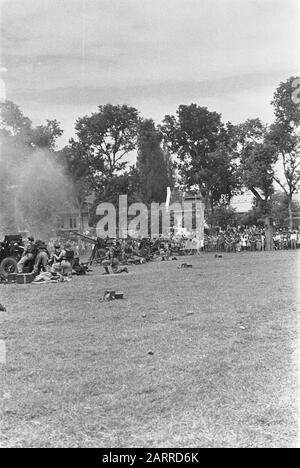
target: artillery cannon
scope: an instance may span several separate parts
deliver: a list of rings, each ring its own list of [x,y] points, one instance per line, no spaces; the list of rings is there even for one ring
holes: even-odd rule
[[[85,241],[94,245],[88,263],[91,267],[92,266],[94,262],[99,263],[101,263],[104,258],[105,258],[107,245],[108,241],[98,237],[95,239],[88,236],[82,234],[77,231],[71,231],[72,233]]]
[[[3,242],[0,242],[0,274],[5,277],[9,274],[13,274],[17,272],[17,262],[21,259],[23,251],[24,251],[24,247],[21,235],[6,235]]]

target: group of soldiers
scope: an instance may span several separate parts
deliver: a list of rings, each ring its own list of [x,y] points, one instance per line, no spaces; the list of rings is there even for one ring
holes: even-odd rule
[[[94,246],[89,262],[90,266],[95,261],[104,268],[103,274],[115,274],[128,273],[127,265],[144,263],[153,259],[169,260],[174,255],[185,255],[189,253],[199,253],[205,251],[221,251],[234,252],[242,250],[264,250],[264,232],[262,228],[253,227],[241,230],[235,228],[213,235],[206,234],[201,242],[197,237],[188,239],[171,237],[167,239],[152,239],[148,238],[142,239],[101,239],[93,240]],[[18,263],[18,273],[23,273],[25,268],[36,275],[42,272],[49,272],[53,275],[71,276],[73,269],[76,264],[75,251],[70,242],[66,242],[63,247],[59,241],[54,242],[50,253],[47,244],[41,240],[35,241],[31,235],[27,240],[22,256]],[[286,233],[277,230],[274,235],[274,249],[291,248],[297,248],[300,244],[300,230]],[[77,262],[79,268],[79,257]]]
[[[59,273],[65,276],[70,276],[72,273],[72,264],[75,255],[69,243],[66,243],[63,248],[59,242],[55,243],[54,247],[54,251],[51,255],[45,242],[41,240],[35,241],[33,237],[29,236],[27,240],[27,244],[25,245],[23,254],[18,264],[18,273],[23,273],[25,267],[28,266],[32,268],[32,272],[36,275],[42,271],[44,272],[49,271],[54,275]]]
[[[105,270],[104,274],[109,274],[109,267],[111,266],[113,273],[117,273],[128,272],[127,267],[120,269],[120,265],[140,264],[145,263],[159,256],[164,260],[169,258],[171,254],[171,246],[170,241],[164,240],[154,240],[146,238],[142,239],[109,239],[96,241],[90,260],[91,264],[95,262],[102,265]]]
[[[39,240],[35,241],[33,237],[29,236],[25,245],[22,256],[17,265],[18,273],[21,274],[25,271],[38,275],[42,272],[46,272],[50,273],[54,276],[60,275],[65,276],[71,276],[75,264],[78,263],[79,267],[79,257],[76,263],[75,252],[70,242],[66,242],[63,247],[62,242],[55,242],[53,246],[53,250],[49,251],[47,244],[43,241]],[[104,248],[104,252],[102,252],[101,263],[104,269],[104,274],[110,274],[110,268],[113,274],[128,273],[127,266],[122,267],[120,264],[122,260],[122,254],[119,242],[114,242]]]

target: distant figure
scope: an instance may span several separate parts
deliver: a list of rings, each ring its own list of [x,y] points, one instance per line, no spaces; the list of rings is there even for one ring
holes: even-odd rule
[[[297,247],[297,232],[295,231],[293,231],[290,236],[291,248],[292,249],[296,249]]]

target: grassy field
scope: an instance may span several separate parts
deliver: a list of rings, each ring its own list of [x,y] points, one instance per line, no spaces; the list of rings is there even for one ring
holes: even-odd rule
[[[297,429],[297,334],[299,306],[297,299],[297,253],[289,252],[224,254],[219,260],[211,254],[170,262],[159,262],[131,267],[129,275],[101,277],[102,270],[97,268],[86,277],[76,277],[71,283],[36,286],[0,285],[0,300],[7,308],[7,313],[0,315],[0,339],[5,339],[7,348],[7,366],[0,365],[1,447],[291,447],[296,445]],[[124,292],[125,300],[106,303],[98,302],[107,287]],[[184,261],[194,264],[192,269],[178,270],[177,266]]]

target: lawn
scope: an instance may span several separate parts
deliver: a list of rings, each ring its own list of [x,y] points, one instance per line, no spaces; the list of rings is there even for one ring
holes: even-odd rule
[[[0,366],[1,447],[282,447],[294,447],[297,443],[297,342],[299,304],[297,298],[298,252],[288,252],[226,254],[216,259],[212,253],[171,262],[157,262],[131,267],[128,275],[105,277],[99,267],[85,277],[76,277],[69,283],[35,286],[0,285],[0,302],[6,306],[7,312],[0,315],[0,339],[6,340],[7,364]],[[110,302],[98,301],[108,287],[125,293],[125,300]],[[184,260],[194,265],[191,269],[176,269]]]

